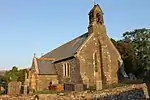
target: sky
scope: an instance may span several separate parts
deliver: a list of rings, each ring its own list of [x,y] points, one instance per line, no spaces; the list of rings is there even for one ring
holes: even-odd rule
[[[87,32],[88,22],[88,13],[93,6],[93,0],[0,0],[0,59],[0,70],[10,69],[14,66],[21,68],[30,68],[34,54],[35,52],[37,57],[39,57],[44,54],[74,38],[86,32]],[[137,28],[150,28],[150,0],[95,0],[96,3],[100,5],[104,13],[104,19],[107,30],[107,34],[112,38],[117,39],[117,40],[122,38],[122,34],[127,31],[131,31]]]

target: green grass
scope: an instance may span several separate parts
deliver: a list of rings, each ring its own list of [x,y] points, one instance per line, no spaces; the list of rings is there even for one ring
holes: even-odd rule
[[[127,81],[129,80],[120,82],[122,84],[141,84],[145,82],[142,80],[134,80],[130,81],[132,80]]]
[[[132,80],[128,80],[120,82],[117,84],[105,85],[104,84],[103,89],[107,89],[119,87],[125,86],[133,84],[140,84],[144,83],[143,80],[134,80],[130,81]]]
[[[57,91],[51,90],[45,90],[41,91],[35,91],[34,94],[57,94]]]

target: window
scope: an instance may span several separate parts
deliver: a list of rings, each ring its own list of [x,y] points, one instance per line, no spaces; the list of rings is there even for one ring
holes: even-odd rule
[[[63,75],[66,76],[70,77],[70,64],[68,63],[63,63]]]
[[[103,19],[103,15],[102,15],[99,13],[96,14],[96,19],[97,23],[103,24],[104,23]]]
[[[99,24],[100,20],[100,14],[98,13],[96,15],[97,21]]]
[[[94,72],[98,72],[98,64],[97,60],[98,62],[96,51],[93,56],[94,63],[93,61],[94,65]]]

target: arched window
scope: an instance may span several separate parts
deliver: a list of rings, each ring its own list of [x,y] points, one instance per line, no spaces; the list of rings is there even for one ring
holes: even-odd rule
[[[96,15],[97,21],[99,24],[100,20],[100,14],[98,13]]]
[[[63,63],[63,75],[69,77],[70,77],[70,70],[71,72],[70,68],[70,64],[68,63]]]
[[[98,72],[98,61],[96,51],[93,55],[93,59],[94,63],[93,61],[94,65],[94,72]]]
[[[96,14],[96,19],[97,23],[103,24],[104,23],[103,18],[103,16],[99,13]]]

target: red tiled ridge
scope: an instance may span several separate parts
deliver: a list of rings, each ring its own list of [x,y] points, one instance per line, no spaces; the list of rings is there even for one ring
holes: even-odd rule
[[[48,58],[43,57],[39,58],[35,58],[38,60],[55,60],[55,58]]]

